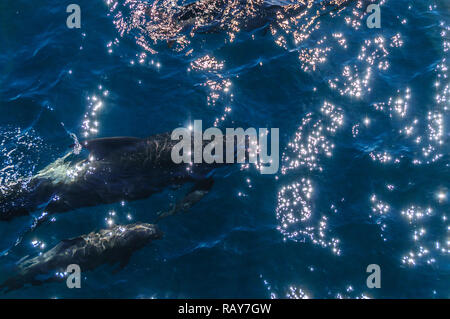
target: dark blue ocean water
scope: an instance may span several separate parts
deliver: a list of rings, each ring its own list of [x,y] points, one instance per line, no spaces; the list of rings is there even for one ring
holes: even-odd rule
[[[68,289],[63,282],[25,288],[0,296],[4,298],[27,297],[60,298],[83,297],[160,298],[224,297],[291,298],[450,298],[450,209],[449,109],[450,105],[450,6],[446,0],[386,0],[381,6],[381,29],[369,29],[366,25],[365,5],[350,4],[344,10],[315,18],[315,5],[296,21],[281,17],[254,30],[232,29],[173,34],[160,22],[147,21],[143,15],[144,0],[75,1],[81,8],[81,29],[68,29],[66,23],[68,2],[52,0],[1,0],[0,11],[0,184],[33,174],[67,152],[73,141],[70,132],[80,139],[113,136],[145,136],[168,131],[201,118],[204,126],[280,128],[280,169],[277,175],[261,175],[253,166],[219,173],[212,191],[187,213],[160,221],[165,237],[136,252],[123,270],[113,275],[111,265],[83,273],[82,289]],[[11,275],[11,266],[25,255],[34,256],[56,245],[61,240],[108,227],[107,219],[117,224],[151,220],[181,194],[169,190],[141,201],[86,208],[58,215],[53,223],[38,228],[0,259],[0,281]],[[0,252],[12,247],[20,234],[33,221],[30,216],[0,223]],[[381,289],[368,289],[366,266],[377,263],[381,269]],[[170,13],[171,1],[159,1],[160,10]]]

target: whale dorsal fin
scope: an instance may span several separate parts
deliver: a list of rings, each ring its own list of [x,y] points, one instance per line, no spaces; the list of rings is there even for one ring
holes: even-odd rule
[[[131,147],[135,147],[142,142],[142,139],[134,137],[112,137],[108,138],[101,138],[83,141],[82,145],[98,160],[100,160],[107,156],[111,153],[121,150],[125,150]]]

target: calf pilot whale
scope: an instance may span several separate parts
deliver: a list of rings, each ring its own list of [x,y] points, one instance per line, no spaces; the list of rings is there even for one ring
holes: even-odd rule
[[[125,225],[117,225],[109,229],[103,229],[96,233],[94,232],[71,239],[63,240],[54,247],[37,257],[26,259],[18,264],[17,269],[17,274],[8,279],[0,285],[0,289],[5,290],[8,292],[22,287],[27,284],[39,285],[49,282],[62,280],[67,274],[65,273],[68,266],[74,264],[78,265],[82,271],[92,270],[103,264],[112,264],[119,263],[119,270],[126,266],[131,256],[136,250],[140,249],[153,240],[162,238],[163,234],[156,225],[143,223],[137,223]]]

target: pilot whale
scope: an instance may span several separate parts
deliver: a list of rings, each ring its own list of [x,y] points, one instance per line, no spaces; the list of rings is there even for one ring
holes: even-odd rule
[[[146,198],[169,187],[176,188],[188,182],[196,183],[191,191],[195,193],[199,188],[204,196],[213,185],[211,174],[217,168],[226,164],[210,163],[174,163],[171,157],[171,150],[179,142],[171,139],[171,133],[163,133],[146,138],[124,137],[100,138],[83,142],[81,146],[89,152],[88,157],[80,159],[81,153],[77,155],[72,151],[52,163],[28,180],[19,180],[0,189],[0,220],[6,221],[42,209],[46,215],[69,211],[79,208],[124,201],[132,201]],[[185,202],[180,208],[190,205]],[[194,196],[195,200],[199,200],[198,196]],[[187,198],[193,197],[188,194]]]
[[[240,27],[248,31],[261,27],[274,20],[278,11],[284,8],[279,5],[272,5],[266,1],[258,0],[254,1],[242,0],[237,1],[221,0],[200,0],[181,7],[173,18],[184,26],[197,25],[205,25],[209,23],[214,23],[207,28],[210,31],[219,29],[220,21],[226,20],[227,14],[231,17],[238,19],[240,23]],[[233,13],[235,15],[229,15]]]
[[[158,7],[158,1],[144,11],[152,22],[160,21],[165,28],[173,29],[179,32],[193,27],[200,33],[204,32],[206,33],[238,27],[247,31],[253,30],[261,27],[274,20],[277,14],[280,10],[299,11],[304,8],[304,4],[298,5],[294,7],[277,5],[270,4],[268,1],[260,0],[200,0],[182,6],[178,6],[168,15]]]
[[[69,265],[75,264],[79,266],[82,271],[92,270],[103,264],[112,264],[119,263],[119,270],[126,266],[132,254],[146,245],[152,240],[156,240],[162,238],[163,234],[156,225],[143,223],[137,223],[125,225],[117,225],[111,228],[94,232],[71,239],[63,240],[54,247],[37,257],[26,259],[17,265],[17,274],[8,279],[0,285],[0,289],[5,289],[7,292],[13,290],[18,289],[29,283],[33,285],[39,285],[48,282],[56,281],[64,279],[67,275],[66,270]]]
[[[181,31],[193,27],[199,32],[216,32],[220,30],[238,30],[251,31],[265,26],[275,21],[281,15],[284,19],[295,17],[314,5],[318,6],[317,8],[336,10],[340,8],[344,5],[355,0],[300,0],[290,4],[282,4],[278,1],[256,0],[200,0],[176,7],[172,14],[167,15],[160,10],[157,2],[147,8],[145,12],[152,22],[161,21],[165,28],[174,29]]]

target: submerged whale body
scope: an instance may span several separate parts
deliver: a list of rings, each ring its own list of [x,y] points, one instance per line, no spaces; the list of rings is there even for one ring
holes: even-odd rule
[[[188,182],[199,182],[208,178],[212,170],[224,164],[195,164],[185,163],[175,164],[171,157],[171,150],[179,141],[171,140],[171,133],[164,133],[145,138],[124,137],[110,138],[102,138],[84,142],[82,146],[90,152],[88,158],[83,159],[71,152],[52,163],[27,181],[20,180],[15,183],[0,189],[0,220],[9,220],[42,209],[49,214],[69,211],[79,208],[124,201],[132,201],[146,198],[170,186],[176,187]],[[199,183],[201,188],[206,183]]]
[[[283,4],[274,1],[260,0],[199,0],[182,6],[170,7],[169,12],[164,11],[165,7],[161,8],[158,2],[156,2],[145,10],[146,15],[150,18],[150,22],[160,25],[162,30],[166,31],[171,30],[168,34],[176,35],[183,30],[188,28],[192,28],[199,32],[215,32],[223,30],[240,31],[238,30],[251,31],[263,27],[277,20],[280,14],[283,19],[294,18],[300,15],[307,9],[317,5],[317,10],[324,10],[322,14],[329,10],[336,10],[355,0],[301,0],[288,4]]]
[[[162,238],[163,234],[155,225],[143,223],[125,225],[118,225],[108,229],[103,229],[96,233],[94,232],[74,238],[62,241],[54,247],[46,252],[36,257],[24,260],[17,265],[17,274],[6,280],[0,287],[9,291],[20,288],[29,283],[36,285],[64,279],[66,270],[69,265],[74,264],[78,265],[82,271],[92,270],[103,264],[111,264],[120,263],[119,269],[122,269],[128,262],[132,254],[137,250],[143,247],[151,241]]]
[[[145,11],[151,22],[161,27],[161,31],[177,36],[180,32],[189,28],[193,28],[198,32],[216,32],[222,30],[232,30],[241,29],[249,31],[262,27],[276,19],[277,13],[281,11],[291,16],[303,11],[307,4],[302,1],[294,5],[276,5],[264,0],[200,0],[185,5],[172,8],[167,13],[164,8],[158,7],[157,1],[153,6],[149,6]],[[153,31],[159,28],[155,27]],[[166,32],[169,30],[173,32]]]
[[[224,18],[226,14],[230,14],[236,11],[246,13],[239,17],[241,27],[247,30],[255,29],[264,25],[274,19],[277,11],[283,8],[281,5],[273,5],[261,0],[254,1],[238,0],[240,1],[220,0],[201,0],[181,7],[179,11],[174,15],[174,19],[179,22],[183,23],[187,25],[191,25],[208,22],[218,21]],[[218,28],[210,28],[213,30]]]

